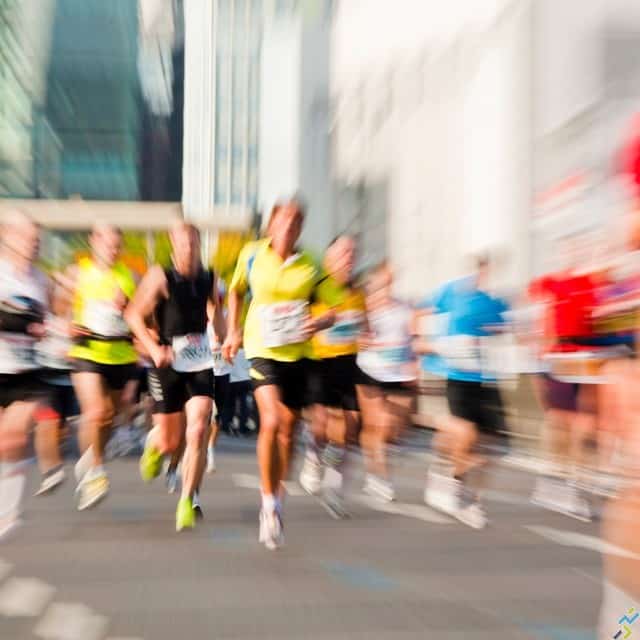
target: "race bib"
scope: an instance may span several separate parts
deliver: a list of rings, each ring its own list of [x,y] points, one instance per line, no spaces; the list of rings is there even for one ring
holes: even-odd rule
[[[319,334],[322,341],[329,345],[348,345],[356,342],[361,330],[363,315],[361,311],[346,311],[337,314],[335,322],[333,326]]]
[[[449,366],[453,369],[465,371],[481,372],[483,368],[483,361],[480,342],[476,337],[467,335],[446,336],[439,340],[439,350]]]
[[[173,370],[180,372],[192,372],[201,371],[213,367],[213,356],[207,334],[192,334],[174,337],[172,345],[174,355]]]
[[[304,323],[308,316],[308,303],[302,299],[289,302],[263,305],[261,309],[262,321],[262,333],[265,348],[275,348],[299,343],[304,341],[303,330]]]
[[[124,319],[122,312],[111,303],[102,301],[89,301],[85,309],[83,317],[83,325],[92,332],[101,336],[117,338],[129,335],[129,329]]]

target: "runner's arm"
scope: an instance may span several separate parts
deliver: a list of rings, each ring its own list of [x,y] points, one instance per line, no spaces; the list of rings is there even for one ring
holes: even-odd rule
[[[240,253],[232,279],[229,286],[228,297],[228,307],[227,330],[226,338],[223,344],[222,351],[223,358],[228,362],[232,362],[241,346],[242,346],[241,317],[245,296],[249,286],[248,275],[248,264],[251,257],[255,252],[255,248],[249,244]]]
[[[218,289],[216,277],[214,275],[210,297],[207,303],[207,312],[208,318],[212,323],[215,335],[219,343],[223,343],[226,338],[227,329],[222,307],[218,298]]]
[[[134,336],[140,343],[146,352],[153,356],[157,351],[159,345],[155,334],[150,331],[146,321],[153,313],[155,308],[160,300],[168,295],[167,288],[167,282],[165,274],[161,267],[153,266],[143,278],[136,292],[125,310],[124,317]]]

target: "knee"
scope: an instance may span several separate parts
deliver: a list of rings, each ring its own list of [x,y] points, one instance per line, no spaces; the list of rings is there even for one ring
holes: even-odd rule
[[[188,424],[186,431],[186,439],[187,445],[192,445],[201,446],[208,434],[209,427],[208,422],[206,419],[201,419]]]
[[[107,405],[98,405],[91,408],[85,413],[84,418],[88,424],[94,425],[100,429],[110,427],[112,423],[114,416],[113,408]]]
[[[275,439],[279,429],[279,420],[276,412],[265,415],[260,415],[261,435],[265,438],[271,439]]]

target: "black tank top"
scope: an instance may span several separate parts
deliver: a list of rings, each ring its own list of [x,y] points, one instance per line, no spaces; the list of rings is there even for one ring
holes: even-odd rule
[[[161,300],[156,309],[156,317],[161,343],[170,346],[174,337],[190,334],[201,334],[206,332],[207,324],[207,302],[210,297],[213,285],[213,272],[200,270],[194,278],[190,279],[181,276],[175,269],[165,270],[168,286],[168,298]]]

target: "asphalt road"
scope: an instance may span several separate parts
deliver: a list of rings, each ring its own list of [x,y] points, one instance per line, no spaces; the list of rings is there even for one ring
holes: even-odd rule
[[[315,500],[293,489],[286,506],[286,548],[270,553],[257,543],[257,473],[252,441],[222,441],[216,474],[207,477],[202,496],[205,519],[194,532],[174,533],[175,496],[167,496],[162,480],[145,487],[138,478],[135,458],[111,462],[112,496],[95,510],[79,514],[73,509],[71,480],[51,496],[28,499],[25,526],[12,538],[0,544],[0,640],[88,640],[313,639],[484,640],[521,639],[594,640],[599,610],[601,560],[598,551],[598,527],[540,510],[527,502],[534,478],[526,471],[501,468],[494,472],[487,502],[491,525],[484,531],[474,531],[425,507],[421,500],[426,467],[419,447],[399,458],[397,466],[398,502],[389,508],[361,501],[356,490],[351,503],[352,519],[333,521]],[[354,478],[355,491],[362,480]]]

